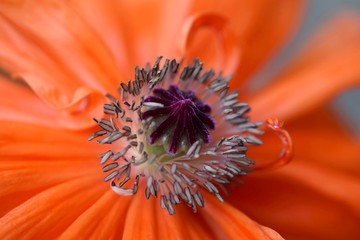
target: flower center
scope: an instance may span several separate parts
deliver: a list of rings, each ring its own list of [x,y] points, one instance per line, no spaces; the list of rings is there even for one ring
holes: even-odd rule
[[[145,98],[144,105],[152,107],[153,108],[142,113],[143,119],[153,118],[152,126],[151,128],[153,129],[149,135],[149,140],[150,144],[156,143],[162,145],[170,141],[170,145],[167,150],[170,154],[176,154],[180,143],[181,143],[181,150],[185,150],[198,140],[200,140],[205,143],[209,143],[210,139],[209,129],[213,130],[216,127],[214,121],[210,115],[211,109],[209,105],[202,102],[196,97],[194,91],[190,90],[185,92],[181,91],[177,86],[171,85],[168,90],[157,88],[153,90],[153,96],[148,96]]]
[[[258,128],[262,126],[262,122],[250,123],[247,114],[250,109],[248,104],[239,102],[237,92],[229,92],[228,83],[232,77],[216,76],[213,70],[202,71],[202,62],[195,60],[179,72],[180,65],[177,61],[166,59],[164,65],[160,67],[161,56],[151,68],[149,63],[145,68],[135,67],[135,80],[130,81],[126,84],[122,83],[119,89],[120,99],[107,95],[111,103],[104,104],[104,112],[107,117],[100,120],[95,119],[101,129],[88,139],[99,138],[98,143],[103,144],[111,144],[111,149],[100,155],[101,170],[107,174],[103,181],[111,183],[111,188],[120,195],[131,195],[136,194],[140,185],[144,186],[146,199],[151,196],[160,197],[160,205],[171,214],[175,213],[174,205],[184,202],[195,211],[200,207],[205,206],[201,191],[208,191],[218,198],[222,203],[221,189],[238,178],[247,174],[255,162],[247,158],[246,152],[249,146],[263,144],[255,135],[263,133]],[[288,135],[282,128],[278,121],[267,122],[291,149],[291,144]],[[291,150],[287,149],[283,152],[282,159],[288,160],[291,156]]]

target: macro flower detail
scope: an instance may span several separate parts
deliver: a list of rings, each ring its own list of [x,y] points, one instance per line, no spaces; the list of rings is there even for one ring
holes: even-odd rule
[[[278,1],[275,7],[272,1],[151,1],[62,1],[52,0],[28,1],[5,0],[0,2],[0,124],[0,239],[243,239],[310,239],[319,240],[360,239],[359,221],[360,217],[360,151],[359,142],[328,109],[329,101],[346,89],[360,84],[360,19],[358,15],[346,13],[328,21],[306,41],[295,41],[305,48],[293,49],[294,58],[280,57],[283,61],[269,62],[295,33],[305,9],[303,1]],[[191,112],[192,122],[199,117],[192,139],[189,117],[184,124],[175,121],[163,130],[161,124],[169,118],[179,119],[185,112]],[[230,156],[234,148],[257,162],[247,166],[233,161],[238,159]],[[254,141],[261,139],[261,145],[243,142],[243,146],[229,146],[240,139]],[[170,101],[155,102],[163,91],[172,95]],[[215,91],[218,77],[231,88]],[[296,151],[292,163],[280,168],[292,158],[291,144],[289,132]],[[200,61],[189,62],[198,57],[205,66],[193,79]],[[207,83],[198,81],[209,72],[213,72]],[[262,120],[263,125],[251,128],[241,128]],[[237,176],[230,164],[234,164],[243,171]],[[173,105],[170,111],[159,115],[155,113]],[[159,54],[164,57],[156,68],[156,58]],[[182,126],[182,132],[175,135],[177,126]],[[221,171],[227,171],[234,176],[222,175]],[[222,145],[215,151],[217,144],[224,138]],[[270,74],[261,71],[271,67]],[[212,185],[219,191],[219,196],[213,191]],[[229,81],[228,75],[233,74],[233,80]],[[260,137],[256,131],[265,131]],[[218,200],[217,195],[224,199],[223,203]],[[186,155],[193,145],[192,154]]]
[[[216,196],[220,202],[224,202],[220,189],[229,184],[238,176],[245,176],[256,162],[247,158],[246,152],[249,146],[262,144],[261,140],[254,136],[263,133],[259,128],[264,122],[250,123],[247,114],[250,109],[249,105],[238,101],[238,91],[228,92],[231,76],[223,77],[212,70],[202,71],[203,65],[198,59],[193,60],[190,65],[181,68],[180,63],[175,60],[166,59],[164,65],[160,67],[162,57],[158,57],[152,68],[149,63],[145,68],[135,67],[135,80],[130,80],[127,84],[122,83],[119,89],[120,99],[110,95],[106,95],[112,103],[104,104],[104,113],[109,117],[100,120],[94,119],[101,129],[88,139],[100,138],[97,142],[101,144],[113,144],[113,148],[100,155],[103,172],[107,174],[103,181],[110,181],[112,190],[121,195],[132,195],[137,193],[140,182],[146,185],[145,192],[146,199],[151,196],[160,197],[160,205],[172,215],[175,211],[173,206],[185,202],[196,212],[198,207],[204,207],[204,201],[201,193],[204,189]],[[277,121],[272,123],[276,129],[282,129]],[[284,140],[290,142],[290,138],[287,133]],[[291,153],[291,146],[286,145],[287,151]],[[286,161],[290,160],[288,153]]]

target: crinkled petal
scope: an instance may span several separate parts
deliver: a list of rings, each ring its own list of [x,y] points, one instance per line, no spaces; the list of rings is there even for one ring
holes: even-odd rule
[[[48,161],[42,160],[23,161],[5,158],[2,158],[2,161],[0,165],[0,177],[2,180],[0,184],[0,195],[1,199],[0,216],[4,214],[39,192],[56,184],[83,176],[87,175],[96,176],[97,172],[92,169],[84,169],[86,162],[75,160],[71,163],[58,160],[49,159]],[[98,178],[99,182],[101,182],[101,178]],[[75,171],[79,169],[83,171]]]
[[[227,1],[223,2],[215,1],[183,1],[175,3],[167,1],[121,1],[104,4],[101,0],[93,1],[90,5],[87,1],[79,0],[76,3],[78,10],[110,47],[115,55],[119,65],[132,69],[133,65],[143,64],[159,55],[164,55],[170,57],[200,57],[209,67],[218,68],[220,63],[227,73],[232,73],[239,70],[236,80],[241,81],[255,71],[284,41],[296,24],[302,11],[301,1],[280,1],[275,5],[268,1]],[[239,62],[240,50],[242,59],[241,64]],[[92,14],[96,11],[96,15]]]
[[[129,210],[126,216],[123,239],[203,239],[282,239],[280,235],[267,228],[264,228],[230,205],[226,203],[221,203],[213,196],[205,194],[205,208],[199,209],[197,213],[193,213],[191,209],[186,206],[182,205],[175,206],[175,215],[170,216],[166,210],[160,208],[158,199],[151,199],[147,202],[142,194],[136,194],[130,204]]]
[[[125,219],[129,203],[133,199],[130,197],[123,197],[116,195],[113,191],[109,190],[95,203],[79,216],[61,235],[59,239],[79,239],[80,236],[82,240],[83,239],[120,239],[122,235]]]
[[[157,208],[158,202],[154,199],[150,199],[147,201],[142,193],[143,188],[140,188],[138,194],[134,195],[131,202],[127,214],[123,217],[125,217],[124,235],[122,237],[123,240],[130,239],[169,239],[169,231],[167,227],[167,222],[168,218],[162,218],[162,214],[161,210]],[[178,232],[177,227],[173,228],[175,237]]]
[[[52,109],[41,101],[31,90],[19,82],[11,82],[10,80],[0,77],[0,95],[2,96],[0,99],[0,110],[1,114],[0,116],[1,120],[21,122],[39,125],[51,125],[58,126],[53,122],[60,119],[55,117],[56,115],[56,111]]]
[[[287,72],[278,78],[275,82],[270,84],[248,100],[253,108],[252,115],[255,119],[263,119],[269,116],[276,116],[282,119],[290,119],[305,113],[319,106],[345,89],[360,84],[360,69],[358,64],[360,61],[360,17],[353,14],[344,14],[327,25],[324,29],[317,33],[315,37],[304,51],[297,61],[292,64]]]
[[[101,95],[90,90],[82,89],[83,90],[78,89],[74,97],[73,102],[79,102],[74,105],[70,105],[62,109],[56,109],[46,104],[30,89],[25,85],[19,81],[15,82],[8,79],[4,79],[0,76],[0,95],[2,96],[0,100],[0,120],[5,121],[14,121],[49,127],[75,129],[85,128],[94,125],[93,117],[102,117],[102,106],[103,98]]]
[[[216,198],[208,198],[207,200],[206,207],[204,213],[204,219],[208,219],[207,221],[211,228],[214,229],[214,236],[218,236],[219,239],[225,238],[232,239],[236,238],[243,239],[273,239],[271,240],[279,239],[283,239],[279,234],[269,228],[262,226],[255,222],[243,213],[227,203],[219,203]],[[221,228],[221,231],[217,230]]]
[[[133,67],[136,65],[142,66],[146,63],[155,59],[157,56],[162,55],[169,57],[179,57],[180,55],[176,45],[178,38],[179,32],[186,16],[189,12],[190,1],[187,0],[174,3],[169,1],[113,1],[105,3],[100,0],[91,1],[90,5],[88,1],[81,0],[77,0],[74,5],[78,12],[90,24],[111,50],[116,60],[119,67],[127,73],[126,77],[133,77]]]
[[[87,176],[62,183],[40,193],[13,209],[0,219],[0,239],[36,239],[38,238],[53,239],[58,236],[82,213],[92,205],[105,191],[101,184],[96,184],[95,179],[91,176]]]
[[[98,161],[97,156],[103,149],[94,143],[93,147],[86,142],[87,132],[74,132],[61,130],[14,122],[1,122],[0,135],[0,176],[2,180],[0,183],[0,194],[1,200],[0,215],[2,215],[39,192],[54,185],[76,178],[89,175],[101,182],[102,176],[98,168]]]
[[[92,167],[96,166],[97,162],[93,163],[94,161],[88,158],[97,159],[97,154],[106,149],[106,146],[99,145],[94,142],[88,142],[87,139],[92,132],[90,131],[72,131],[39,126],[15,122],[1,122],[0,135],[0,154],[2,158],[6,157],[10,159],[26,161],[55,159],[65,161],[67,162],[76,159],[88,159],[88,165]]]
[[[75,122],[79,120],[76,111],[82,112],[93,108],[95,103],[103,102],[102,98],[94,97],[94,93],[114,92],[119,81],[123,79],[109,50],[97,35],[65,1],[43,1],[36,4],[26,1],[8,1],[0,3],[0,48],[3,49],[0,54],[0,64],[15,77],[21,77],[34,91],[39,97],[51,106],[57,109],[65,110],[73,117]]]

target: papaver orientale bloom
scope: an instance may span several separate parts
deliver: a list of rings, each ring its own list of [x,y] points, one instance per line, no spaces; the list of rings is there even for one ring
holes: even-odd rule
[[[359,144],[344,132],[341,126],[323,105],[332,97],[347,88],[360,83],[360,19],[354,15],[343,15],[318,32],[294,62],[276,79],[256,92],[247,89],[246,81],[292,32],[303,10],[302,1],[283,1],[275,3],[268,1],[230,1],[223,3],[216,1],[159,1],[3,1],[0,5],[0,63],[2,76],[0,82],[1,141],[0,148],[1,204],[0,239],[33,239],[37,238],[86,239],[281,239],[280,235],[289,239],[356,239],[360,233],[357,226],[360,219]],[[256,165],[277,159],[280,143],[270,132],[261,137],[262,145],[255,136],[263,130],[260,121],[274,116],[286,121],[286,128],[292,136],[296,153],[293,162],[281,168],[256,171]],[[254,163],[246,157],[256,160],[255,171],[240,179],[246,183],[240,187],[234,184],[222,189],[223,184],[233,183]],[[269,120],[268,126],[278,132],[287,151],[286,133],[276,122]],[[154,62],[158,56],[164,56],[161,66],[169,59],[167,73]],[[217,82],[216,76],[206,78],[209,68],[223,73]],[[204,161],[204,153],[215,157],[220,163]],[[150,169],[151,163],[163,156],[162,164]],[[170,70],[178,66],[171,59],[182,60],[179,72]],[[179,164],[184,156],[191,158],[188,166]],[[141,155],[141,142],[146,146],[147,155]],[[91,136],[104,145],[86,141]],[[233,79],[228,83],[228,74],[233,74]],[[262,146],[246,148],[253,143]],[[238,137],[231,138],[225,130]],[[198,56],[203,64],[196,60],[191,61]]]

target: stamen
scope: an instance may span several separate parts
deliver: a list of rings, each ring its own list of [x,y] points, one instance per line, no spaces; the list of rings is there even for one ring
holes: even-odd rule
[[[107,144],[113,148],[100,155],[100,163],[105,174],[104,181],[110,183],[110,187],[118,194],[128,196],[137,193],[139,184],[145,184],[144,198],[159,197],[160,206],[168,211],[171,215],[175,213],[174,205],[184,202],[196,212],[198,207],[202,208],[205,204],[201,191],[208,191],[221,202],[225,201],[221,195],[228,184],[239,181],[236,177],[246,176],[255,162],[247,158],[247,149],[253,145],[261,145],[262,141],[255,136],[264,133],[258,128],[264,124],[260,122],[250,123],[247,114],[250,110],[249,104],[238,101],[238,92],[232,92],[228,93],[231,76],[225,78],[220,74],[216,75],[213,70],[202,71],[203,64],[196,58],[190,65],[180,68],[180,64],[175,60],[166,59],[164,65],[160,65],[162,57],[158,57],[153,66],[147,64],[145,68],[135,67],[135,79],[121,84],[118,90],[120,94],[119,98],[106,94],[110,102],[104,105],[103,111],[107,117],[99,120],[94,118],[100,129],[87,140],[97,139],[98,144]],[[280,121],[268,119],[266,127],[278,134],[284,145],[284,149],[278,160],[271,164],[271,167],[279,166],[288,162],[292,155],[292,145],[288,133],[283,129]]]

